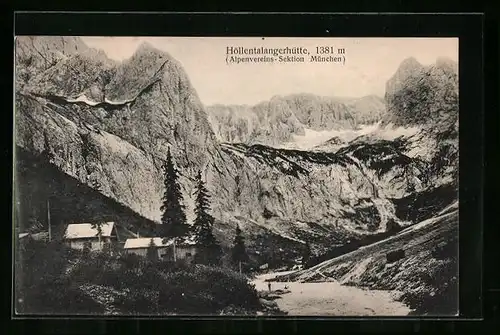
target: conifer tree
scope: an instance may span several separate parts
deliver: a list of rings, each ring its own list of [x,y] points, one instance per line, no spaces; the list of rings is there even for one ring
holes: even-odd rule
[[[155,262],[158,260],[158,252],[155,244],[153,238],[151,238],[147,250],[147,258],[149,261],[154,263]]]
[[[90,184],[91,188],[99,192],[101,192],[102,191],[102,187],[100,182],[96,179],[92,179],[90,182]]]
[[[248,262],[249,258],[247,253],[246,250],[244,242],[244,237],[242,236],[242,232],[239,226],[240,225],[237,225],[236,230],[236,235],[233,243],[232,254],[232,258],[233,264],[237,265],[239,268],[240,273],[241,273],[241,269],[242,263]]]
[[[55,158],[55,156],[50,150],[50,145],[47,134],[45,132],[43,135],[43,139],[44,147],[41,153],[40,154],[41,157],[43,162],[46,164],[48,164],[52,163]]]
[[[194,222],[193,229],[196,238],[198,251],[195,257],[196,261],[204,264],[215,265],[219,264],[222,254],[222,250],[215,237],[213,234],[214,219],[209,212],[210,210],[210,206],[209,202],[210,196],[201,175],[201,171],[199,171],[196,178],[196,186],[195,193],[196,197],[195,202],[195,213],[196,217]]]
[[[311,250],[310,246],[308,242],[306,242],[302,255],[302,265],[305,269],[306,268],[311,258]]]
[[[96,229],[97,231],[97,235],[99,243],[99,247],[101,250],[102,244],[102,236],[103,230],[102,232],[102,227],[104,223],[105,222],[100,221],[96,221],[91,224],[92,229]]]
[[[44,169],[49,169],[55,166],[53,164],[55,157],[54,153],[52,153],[50,149],[50,145],[47,134],[45,132],[43,135],[43,142],[44,146],[42,151],[40,154],[41,162],[41,166],[38,166]],[[46,222],[49,235],[49,242],[52,237],[51,231],[50,212],[50,199],[54,194],[53,184],[49,184],[43,191],[44,196],[46,199],[46,210],[47,218]]]
[[[102,246],[102,232],[103,234],[102,228],[104,224],[105,223],[99,220],[100,221],[93,222],[91,225],[92,229],[96,229],[99,243],[99,247],[101,250]],[[92,188],[96,190],[97,191],[101,191],[101,185],[99,181],[95,180],[94,179],[91,183]]]
[[[184,211],[183,198],[178,180],[178,172],[174,165],[169,147],[167,154],[167,158],[163,167],[164,169],[164,185],[165,189],[161,209],[163,213],[161,217],[164,243],[171,238],[173,239],[173,253],[174,261],[176,261],[176,246],[177,240],[188,232],[189,227],[186,223],[186,217]]]

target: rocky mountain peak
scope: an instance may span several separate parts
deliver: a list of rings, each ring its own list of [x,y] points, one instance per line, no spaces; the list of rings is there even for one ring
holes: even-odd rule
[[[422,72],[424,68],[414,57],[410,57],[402,61],[402,62],[392,77],[387,81],[386,86],[386,94],[390,94],[398,90],[403,86],[408,79],[412,77],[419,76]]]
[[[397,125],[407,126],[421,124],[419,125],[439,123],[443,125],[443,119],[450,120],[452,124],[458,116],[457,104],[458,98],[458,77],[456,71],[456,64],[451,60],[444,58],[437,59],[436,63],[432,65],[424,67],[415,60],[410,58],[404,61],[396,72],[387,83],[385,99],[387,106],[387,110],[392,122]],[[444,124],[448,124],[447,120]]]
[[[110,61],[103,52],[87,48],[75,54],[60,59],[50,68],[32,69],[32,76],[27,94],[38,98],[30,103],[47,105],[54,110],[50,113],[61,116],[78,127],[86,134],[90,128],[97,132],[107,133],[109,138],[118,139],[117,148],[132,146],[142,152],[149,164],[161,174],[161,167],[169,146],[173,148],[172,153],[177,164],[186,178],[193,178],[197,170],[204,167],[215,150],[216,141],[205,112],[204,108],[181,65],[166,53],[148,44],[142,44],[132,57],[121,62]],[[145,198],[141,200],[151,202],[140,212],[149,217],[156,217],[159,206],[155,203],[161,198],[154,195],[153,200]],[[90,169],[87,173],[100,180],[110,190],[117,187],[103,171]],[[83,171],[73,171],[69,169],[66,173],[73,175],[85,175]],[[35,151],[30,142],[21,145],[30,151]],[[126,202],[136,211],[142,204]],[[62,137],[53,141],[65,142],[65,136]],[[22,110],[20,116],[31,111]],[[34,135],[42,139],[42,133]],[[28,104],[22,101],[23,106]]]
[[[447,70],[454,71],[452,72],[458,73],[458,63],[447,57],[438,57],[436,61],[436,67],[441,68]]]
[[[166,53],[162,51],[157,48],[150,43],[151,42],[144,41],[138,46],[134,54],[136,55],[145,54],[155,53],[160,54],[164,54]]]
[[[80,37],[43,36],[18,36],[15,38],[16,44],[16,57],[25,58],[23,57],[35,56],[32,52],[36,52],[40,57],[45,58],[50,57],[50,55],[63,55],[67,56],[82,52],[89,49]]]
[[[416,69],[420,69],[423,68],[422,64],[421,64],[413,57],[409,57],[402,61],[397,71],[398,72],[405,72],[412,71]]]
[[[119,63],[109,58],[105,51],[101,49],[99,49],[89,48],[84,51],[79,53],[74,56],[76,58],[90,58],[108,65],[109,66],[115,66]]]
[[[198,96],[181,64],[167,53],[154,47],[149,43],[142,43],[132,57],[123,61],[116,69],[115,74],[106,88],[108,99],[115,101],[129,101],[134,99],[145,90],[149,90],[156,86],[160,86],[167,94],[163,96],[169,100],[181,102],[180,98],[182,95],[182,102],[186,103],[189,102],[198,106],[195,109],[204,113],[204,108],[199,100]]]
[[[130,58],[124,60],[122,65],[135,66],[144,66],[148,68],[154,64],[155,65],[161,64],[165,62],[171,62],[176,64],[180,64],[172,56],[165,51],[159,49],[152,44],[148,42],[142,42],[137,48],[134,53]]]

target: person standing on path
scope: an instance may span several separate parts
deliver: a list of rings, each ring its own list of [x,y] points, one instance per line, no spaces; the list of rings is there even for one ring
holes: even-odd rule
[[[271,282],[268,282],[268,290],[271,291]]]

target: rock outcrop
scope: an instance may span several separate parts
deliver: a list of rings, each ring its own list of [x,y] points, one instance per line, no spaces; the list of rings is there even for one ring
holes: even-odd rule
[[[58,62],[78,53],[84,52],[89,49],[85,43],[79,37],[31,36],[17,36],[15,44],[15,58],[16,62],[15,71],[16,77],[15,84],[16,90],[20,89],[36,75],[42,71],[46,70],[58,63]]]
[[[202,169],[214,155],[215,140],[203,108],[180,65],[170,57],[147,45],[142,45],[132,58],[120,64],[116,64],[105,58],[105,54],[90,49],[65,59],[36,75],[16,94],[16,144],[27,151],[38,153],[47,150],[54,155],[53,163],[66,173],[85,182],[99,181],[102,193],[113,198],[151,219],[158,221],[162,186],[162,166],[168,147],[171,146],[184,181],[192,179],[198,169]],[[184,182],[186,194],[192,193],[188,182]]]
[[[413,58],[409,58],[402,63],[396,72],[387,83],[385,96],[389,118],[394,124],[403,126],[432,124],[432,126],[439,126],[441,130],[445,127],[458,121],[458,79],[457,64],[449,59],[439,58],[435,64],[425,67],[420,64]]]
[[[435,64],[424,67],[411,57],[404,61],[395,74],[387,83],[385,97],[387,105],[388,115],[387,122],[401,127],[417,126],[422,129],[421,133],[415,136],[414,151],[427,151],[426,155],[434,167],[432,174],[438,176],[443,183],[448,182],[458,184],[458,132],[459,114],[458,67],[457,63],[445,58],[438,58]]]

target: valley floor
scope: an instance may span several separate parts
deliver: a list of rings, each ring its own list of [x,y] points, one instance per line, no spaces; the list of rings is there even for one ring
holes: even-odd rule
[[[344,286],[338,282],[334,281],[332,282],[318,282],[314,283],[292,282],[272,282],[271,290],[284,290],[285,284],[290,293],[281,294],[279,298],[275,300],[279,308],[290,316],[403,316],[407,315],[411,310],[405,305],[399,302],[395,301],[397,292],[395,291],[367,290],[351,286]],[[286,274],[291,272],[284,272],[280,273],[270,273],[258,276],[252,281],[258,291],[268,291],[268,286],[267,279]]]

